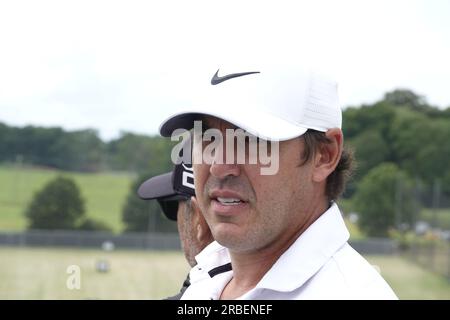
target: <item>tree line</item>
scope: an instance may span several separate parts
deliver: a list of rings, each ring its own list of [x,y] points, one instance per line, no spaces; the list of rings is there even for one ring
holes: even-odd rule
[[[414,176],[419,176],[428,182],[449,174],[450,144],[448,140],[450,136],[450,108],[442,109],[429,105],[424,98],[408,90],[396,90],[386,94],[379,102],[346,108],[343,114],[343,128],[346,144],[355,149],[358,167],[354,181],[359,181],[370,169],[382,162],[392,162]],[[49,167],[62,170],[92,172],[108,170],[121,170],[141,173],[146,172],[163,172],[171,167],[170,160],[170,152],[174,143],[157,135],[150,136],[124,132],[116,139],[106,142],[100,139],[96,130],[89,129],[76,131],[67,131],[59,127],[49,128],[35,126],[13,127],[0,122],[0,162],[16,162],[18,158],[26,164]]]
[[[74,131],[67,131],[59,127],[49,128],[36,126],[14,127],[0,122],[0,163],[14,163],[18,161],[25,164],[69,171],[92,172],[111,170],[142,172],[150,169],[167,168],[167,161],[170,156],[170,149],[172,145],[168,140],[158,136],[149,136],[136,134],[128,132],[122,132],[119,138],[106,142],[100,139],[97,131],[90,129]],[[165,156],[169,151],[169,156]]]
[[[370,235],[386,235],[389,229],[398,225],[397,214],[400,209],[403,213],[402,222],[411,223],[413,214],[417,214],[419,208],[412,194],[414,182],[420,181],[426,190],[431,190],[434,183],[439,181],[443,194],[450,199],[450,107],[441,109],[429,104],[425,98],[409,90],[402,89],[386,93],[382,99],[374,103],[346,108],[343,113],[343,127],[345,144],[354,150],[357,165],[344,197],[350,203],[349,210],[358,211],[361,215],[361,227]],[[0,162],[14,162],[19,154],[26,163],[51,167],[59,169],[80,171],[125,170],[139,173],[139,178],[134,182],[123,210],[123,220],[128,231],[163,230],[175,230],[162,216],[156,203],[148,203],[137,198],[136,189],[140,182],[152,176],[171,170],[170,152],[174,142],[162,137],[141,135],[125,132],[117,139],[107,142],[102,141],[95,130],[87,130],[67,132],[60,128],[45,128],[28,126],[23,128],[15,128],[0,123]],[[402,190],[401,199],[401,208],[399,209],[398,190]],[[152,223],[149,219],[149,214],[157,216]],[[422,204],[432,206],[431,200]]]

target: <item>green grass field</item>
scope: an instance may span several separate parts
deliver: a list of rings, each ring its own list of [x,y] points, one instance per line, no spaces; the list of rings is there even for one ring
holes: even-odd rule
[[[12,248],[2,247],[0,251],[0,299],[160,299],[176,293],[179,289],[189,269],[183,255],[179,252],[120,251],[106,252],[95,250],[32,248]],[[444,278],[428,272],[414,264],[397,256],[367,256],[368,260],[373,264],[379,266],[382,274],[401,299],[450,299],[450,283]],[[81,269],[81,290],[69,290],[66,285],[68,277],[66,270],[69,265],[78,265]],[[95,263],[100,259],[106,259],[110,264],[110,273],[98,273],[95,269]]]
[[[176,293],[179,289],[189,269],[187,263],[181,253],[177,252],[121,251],[109,252],[94,250],[58,249],[38,248],[34,249],[26,248],[0,248],[0,299],[160,299]],[[69,276],[66,272],[69,265],[78,265],[81,269],[81,290],[69,290],[65,284]],[[110,273],[98,273],[94,267],[99,259],[106,259],[110,265]]]
[[[35,192],[40,189],[50,180],[59,174],[63,174],[73,178],[80,187],[82,195],[86,201],[86,213],[88,217],[96,218],[101,220],[108,224],[116,232],[121,231],[123,227],[121,220],[121,211],[133,179],[133,175],[122,173],[100,173],[96,174],[92,173],[87,174],[79,173],[74,173],[32,168],[24,168],[18,169],[11,166],[0,166],[0,230],[22,230],[26,228],[26,220],[23,214],[27,204],[30,202]]]
[[[26,220],[23,214],[24,210],[36,191],[43,187],[48,181],[60,174],[74,178],[81,190],[82,194],[86,201],[86,216],[99,219],[110,225],[115,232],[122,232],[123,226],[121,219],[121,212],[134,176],[130,174],[109,172],[97,173],[77,173],[37,168],[16,168],[12,166],[1,165],[0,170],[0,230],[18,231],[26,229]],[[440,225],[450,228],[450,209],[441,209],[438,213],[438,221]],[[358,226],[346,220],[352,239],[362,239],[366,237]],[[433,215],[430,209],[424,209],[420,217],[426,221],[433,221]],[[349,200],[339,199],[339,205],[345,212],[351,206]]]
[[[65,172],[34,168],[24,168],[18,169],[11,166],[0,166],[0,231],[5,230],[11,231],[24,230],[26,227],[26,220],[23,214],[27,204],[31,201],[34,193],[45,185],[47,182],[61,173],[75,179],[81,190],[82,194],[86,200],[86,211],[87,216],[100,219],[112,227],[115,232],[120,232],[124,228],[121,219],[121,211],[131,184],[134,177],[129,174],[107,173],[89,174]],[[346,222],[351,234],[352,239],[359,239],[364,237],[358,227],[347,220]]]
[[[422,300],[429,299],[450,299],[450,281],[443,277],[427,271],[418,265],[398,256],[366,256],[366,259],[372,264],[380,267],[381,274],[390,285],[400,299],[418,299]]]

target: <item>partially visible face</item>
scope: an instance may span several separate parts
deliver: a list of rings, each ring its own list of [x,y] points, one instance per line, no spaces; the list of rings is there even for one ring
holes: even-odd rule
[[[250,252],[264,248],[293,235],[305,224],[311,211],[311,197],[314,197],[314,188],[312,180],[310,163],[300,166],[302,162],[301,156],[304,146],[302,139],[298,138],[281,142],[279,148],[279,171],[274,175],[261,175],[261,164],[215,164],[209,165],[205,163],[194,164],[195,188],[199,205],[212,232],[213,237],[220,243],[231,250],[239,252]],[[209,117],[205,119],[207,127],[219,129],[223,134],[225,140],[225,130],[234,126],[218,119]],[[194,156],[203,150],[209,142],[203,142],[198,139],[194,139]],[[225,158],[226,150],[222,150]]]
[[[177,226],[183,251],[187,260],[191,267],[195,266],[196,264],[195,256],[197,255],[213,240],[208,227],[200,213],[187,201],[179,201],[177,216]]]
[[[189,209],[187,205],[186,201],[179,201],[177,215],[177,225],[181,243],[182,248],[186,258],[188,262],[191,266],[195,266],[195,255],[199,253],[196,244],[194,233],[195,232],[191,217],[187,211]]]

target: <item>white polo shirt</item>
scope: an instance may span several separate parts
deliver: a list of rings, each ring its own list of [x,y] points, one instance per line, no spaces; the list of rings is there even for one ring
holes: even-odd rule
[[[317,219],[280,257],[254,288],[243,295],[238,299],[397,299],[396,295],[377,271],[357,252],[348,244],[349,234],[337,205],[333,204],[330,208]],[[181,300],[202,299],[219,299],[222,291],[227,283],[232,279],[233,275],[229,253],[227,249],[214,241],[195,257],[198,263],[190,272],[191,285],[182,296]]]

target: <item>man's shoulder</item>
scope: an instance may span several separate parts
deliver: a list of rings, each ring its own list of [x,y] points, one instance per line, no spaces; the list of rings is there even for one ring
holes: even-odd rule
[[[377,267],[372,265],[346,242],[330,259],[308,283],[309,288],[327,286],[330,290],[329,294],[334,298],[341,299],[398,299],[388,284],[381,275]]]

